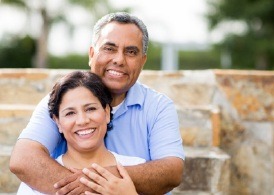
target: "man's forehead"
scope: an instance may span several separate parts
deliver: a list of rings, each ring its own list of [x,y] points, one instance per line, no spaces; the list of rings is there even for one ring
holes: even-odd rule
[[[104,44],[110,45],[117,46],[120,44],[130,45],[135,46],[142,44],[142,34],[140,30],[136,27],[139,30],[137,31],[134,27],[136,25],[132,24],[123,24],[119,25],[119,23],[113,24],[114,23],[110,23],[102,29],[99,37],[98,40],[99,45],[106,45]],[[122,25],[132,25],[133,27],[129,26],[123,29],[120,28],[126,27]]]
[[[101,31],[101,35],[103,33],[108,33],[106,32],[111,31],[119,27],[118,26],[118,25],[113,22],[109,22],[111,23],[108,23],[102,27]]]
[[[102,36],[112,34],[113,32],[117,32],[122,33],[125,31],[121,31],[121,27],[122,28],[127,31],[134,32],[134,34],[142,34],[141,30],[134,24],[132,23],[123,23],[115,22],[111,22],[107,24],[102,28],[100,33]]]

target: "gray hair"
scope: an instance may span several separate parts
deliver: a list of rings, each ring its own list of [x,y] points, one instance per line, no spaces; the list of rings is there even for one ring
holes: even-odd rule
[[[149,38],[147,29],[145,25],[140,19],[135,16],[129,14],[125,12],[118,12],[114,13],[111,13],[104,16],[100,19],[98,20],[93,29],[92,41],[92,45],[95,46],[100,36],[100,33],[103,27],[107,24],[111,22],[116,22],[126,24],[134,24],[141,30],[142,34],[143,54],[147,54]]]

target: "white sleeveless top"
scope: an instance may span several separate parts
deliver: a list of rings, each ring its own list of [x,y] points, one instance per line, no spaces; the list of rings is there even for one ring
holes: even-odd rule
[[[137,157],[128,156],[120,155],[114,152],[110,151],[114,156],[117,162],[118,162],[124,166],[128,166],[140,164],[146,162],[145,159],[144,159]],[[19,187],[17,194],[18,195],[44,195],[44,194],[37,191],[31,188],[26,184],[22,182]],[[55,160],[59,163],[64,166],[62,158],[63,155],[61,155]]]

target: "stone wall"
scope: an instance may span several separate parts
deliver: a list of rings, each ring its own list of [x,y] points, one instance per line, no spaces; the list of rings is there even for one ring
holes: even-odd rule
[[[231,177],[230,194],[263,194],[267,195],[272,194],[274,183],[274,165],[273,161],[274,149],[273,141],[274,123],[274,72],[262,71],[211,70],[203,71],[181,71],[169,73],[165,72],[144,72],[141,77],[142,81],[157,90],[167,94],[171,97],[179,108],[203,108],[211,109],[213,114],[215,110],[220,110],[220,148],[231,156]],[[204,115],[202,121],[196,118],[202,115],[198,115],[193,122],[195,127],[201,123],[204,127],[200,133],[196,128],[191,128],[191,124],[186,128],[181,129],[185,145],[193,145],[206,146],[213,136],[206,130],[209,123]],[[180,122],[185,123],[182,117]]]
[[[172,192],[176,194],[184,193],[203,194],[258,194],[267,195],[272,194],[274,183],[274,143],[274,72],[266,71],[207,70],[200,71],[178,71],[174,72],[156,71],[143,71],[139,79],[142,82],[158,91],[166,94],[175,102],[178,112],[180,123],[180,128],[187,156],[184,178],[184,182]],[[21,69],[0,69],[0,85],[1,89],[0,98],[0,138],[12,144],[16,141],[16,137],[20,132],[19,127],[14,127],[14,132],[1,130],[1,123],[5,126],[12,126],[12,120],[26,120],[18,110],[9,118],[5,117],[7,113],[6,109],[28,105],[24,112],[28,112],[29,107],[36,105],[39,101],[50,89],[58,77],[73,70]],[[201,171],[199,176],[193,174],[197,170]],[[206,171],[207,176],[201,178]]]

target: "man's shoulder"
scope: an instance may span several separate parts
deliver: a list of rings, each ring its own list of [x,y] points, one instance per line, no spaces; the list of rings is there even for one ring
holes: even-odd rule
[[[145,100],[149,100],[151,98],[155,101],[167,100],[170,101],[172,100],[165,94],[156,90],[145,84],[138,82],[137,84],[138,86],[142,92],[144,96],[148,97],[150,98],[145,98]]]
[[[153,95],[164,95],[164,94],[158,91],[157,91],[149,86],[143,83],[139,82],[138,83],[137,81],[136,86],[146,94]]]

